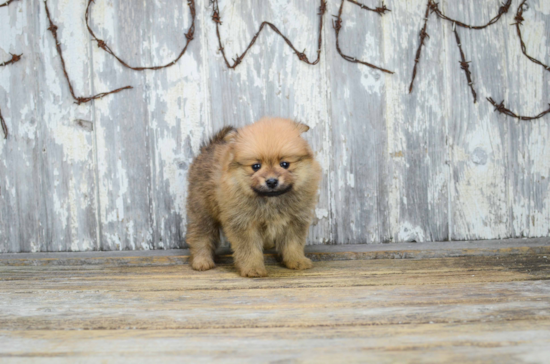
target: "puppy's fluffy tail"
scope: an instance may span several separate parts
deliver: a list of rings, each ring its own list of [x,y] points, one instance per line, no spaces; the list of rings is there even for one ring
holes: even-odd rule
[[[220,130],[212,137],[205,143],[203,144],[201,149],[207,149],[212,146],[216,144],[222,144],[226,142],[225,137],[236,130],[237,129],[232,126],[225,126]]]

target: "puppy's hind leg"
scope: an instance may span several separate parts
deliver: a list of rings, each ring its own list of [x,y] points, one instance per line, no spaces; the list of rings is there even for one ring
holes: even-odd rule
[[[190,246],[191,258],[191,267],[196,270],[203,271],[211,269],[215,267],[214,259],[214,252],[219,244],[220,238],[220,233],[219,226],[210,216],[194,216],[190,218],[187,229],[187,242]]]

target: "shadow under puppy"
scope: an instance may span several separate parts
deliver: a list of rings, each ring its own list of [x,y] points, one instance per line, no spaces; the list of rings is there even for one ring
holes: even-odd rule
[[[313,216],[321,174],[321,170],[308,143],[300,136],[310,128],[301,123],[279,118],[264,118],[257,122],[239,129],[224,127],[205,145],[190,167],[187,209],[188,224],[187,229],[187,242],[190,246],[192,268],[200,271],[214,268],[214,251],[220,241],[220,228],[225,232],[234,252],[233,257],[239,273],[244,277],[262,277],[268,275],[264,264],[263,249],[275,246],[285,265],[292,269],[307,269],[312,267],[312,262],[304,254],[307,232]]]

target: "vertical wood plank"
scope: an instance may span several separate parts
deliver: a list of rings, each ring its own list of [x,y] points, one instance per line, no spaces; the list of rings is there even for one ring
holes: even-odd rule
[[[94,115],[96,146],[99,216],[101,223],[101,250],[133,250],[152,249],[154,245],[154,236],[152,206],[151,162],[152,158],[150,131],[150,116],[148,108],[148,94],[147,71],[138,73],[123,67],[111,56],[91,43],[93,51],[93,81],[94,93],[129,85],[133,85],[134,89],[95,102]],[[105,40],[113,50],[130,64],[139,66],[150,65],[152,61],[151,25],[152,17],[148,12],[153,5],[146,2],[131,2],[115,0],[103,0],[94,2],[91,12],[91,25],[99,38]]]
[[[147,100],[150,123],[149,138],[152,152],[151,157],[151,175],[152,201],[151,212],[153,216],[154,240],[154,248],[177,248],[185,246],[186,219],[187,173],[192,157],[198,153],[201,143],[206,137],[205,131],[210,123],[210,110],[208,106],[208,85],[205,75],[207,56],[204,44],[204,21],[200,21],[208,10],[204,4],[198,2],[195,37],[182,59],[172,67],[157,71],[151,71],[146,74],[148,87]],[[190,12],[186,2],[177,5],[170,1],[156,0],[150,8],[151,23],[152,60],[153,64],[162,64],[178,55],[186,40],[185,35],[192,22]]]
[[[427,31],[429,35],[422,50],[413,91],[408,93],[416,52],[419,42],[419,32],[423,27],[427,0],[405,1],[394,1],[388,4],[392,11],[384,24],[385,38],[385,61],[388,67],[396,72],[395,77],[386,77],[387,107],[386,123],[388,130],[388,146],[386,154],[390,164],[389,193],[390,214],[385,218],[390,220],[392,242],[403,242],[441,241],[449,239],[448,190],[448,174],[446,137],[449,114],[445,92],[448,76],[444,67],[447,51],[440,22],[433,14],[429,18]]]
[[[331,188],[333,192],[333,239],[337,244],[354,243],[369,243],[387,241],[389,229],[385,221],[388,211],[386,185],[387,187],[387,132],[385,120],[385,86],[386,78],[394,77],[360,64],[347,62],[337,53],[335,45],[336,37],[332,28],[327,46],[330,104],[330,108],[333,168],[331,172]],[[353,4],[346,1],[343,8],[339,45],[345,54],[384,67],[383,45],[384,39],[381,22],[388,22],[387,15],[382,17],[372,12],[365,11]],[[331,2],[329,14],[337,14],[341,2]]]
[[[506,148],[507,121],[503,117],[492,112],[493,106],[486,101],[491,89],[507,87],[506,77],[508,70],[505,57],[503,32],[510,32],[514,29],[509,26],[513,17],[511,11],[498,22],[482,30],[473,30],[457,27],[463,49],[470,66],[475,88],[479,96],[475,105],[464,72],[459,65],[460,55],[450,22],[439,20],[440,26],[445,30],[445,40],[448,53],[446,64],[448,79],[445,98],[449,101],[449,141],[452,163],[451,209],[452,213],[452,240],[494,239],[507,237],[509,224],[507,194],[508,184],[506,176],[507,153]],[[441,8],[447,16],[467,24],[478,25],[485,24],[497,14],[501,5],[500,1],[474,2],[452,2],[448,1]]]
[[[55,50],[55,42],[50,33],[46,31],[48,24],[43,16],[37,35],[43,34],[40,53],[50,57],[45,64],[51,68],[38,73],[38,81],[42,87],[49,88],[56,85],[51,92],[43,92],[43,110],[37,109],[41,113],[38,118],[44,121],[42,130],[39,137],[42,147],[43,170],[41,178],[44,185],[43,190],[46,213],[43,218],[48,224],[49,233],[45,236],[46,251],[81,251],[98,249],[95,195],[97,190],[94,178],[92,104],[75,105],[70,95],[68,86],[63,76],[60,60]],[[69,76],[78,95],[87,96],[92,92],[89,61],[91,54],[87,41],[88,37],[82,18],[85,5],[81,2],[49,2],[51,14],[59,28],[58,32]],[[42,2],[37,1],[41,14],[45,11]]]
[[[509,182],[509,206],[510,237],[537,237],[550,235],[550,205],[548,201],[550,197],[550,147],[548,142],[550,138],[550,130],[548,117],[532,121],[520,121],[499,116],[499,120],[508,126],[508,148],[509,158],[507,166],[507,178]],[[533,63],[521,54],[519,39],[516,35],[515,27],[511,27],[506,39],[508,45],[506,55],[508,60],[507,65],[510,83],[507,90],[500,95],[500,99],[505,99],[509,108],[515,110],[522,115],[535,115],[548,108],[550,101],[550,72]],[[550,64],[548,34],[550,34],[550,4],[543,0],[530,0],[523,13],[524,21],[521,30],[529,54],[546,64]],[[514,15],[520,2],[519,1],[511,8]]]
[[[74,120],[90,120],[90,107],[75,107],[62,74],[59,58],[55,51],[53,38],[47,31],[43,1],[30,1],[15,4],[9,7],[9,20],[6,25],[10,30],[10,39],[25,54],[25,58],[10,71],[9,108],[12,134],[7,141],[3,141],[13,157],[4,159],[14,164],[6,170],[6,186],[7,206],[5,214],[14,216],[6,220],[11,226],[1,230],[10,231],[11,248],[3,248],[8,251],[74,251],[91,250],[97,248],[94,195],[95,187],[93,178],[92,139],[90,129],[79,126]],[[76,89],[85,93],[90,92],[89,71],[86,60],[89,55],[85,45],[82,25],[71,15],[81,10],[77,3],[52,5],[52,15],[59,24],[59,32],[70,74],[74,76]],[[19,248],[13,247],[14,242],[18,244]]]
[[[0,106],[10,133],[9,139],[0,138],[0,252],[39,251],[42,245],[43,229],[40,224],[40,209],[43,205],[40,196],[40,167],[34,161],[40,154],[37,140],[39,124],[35,110],[27,105],[33,100],[37,99],[37,72],[31,68],[34,49],[37,45],[34,38],[36,24],[34,9],[30,4],[17,3],[0,9],[0,33],[8,36],[0,36],[0,57],[6,60],[9,56],[8,52],[26,55],[23,59],[17,63],[0,69]],[[21,80],[28,80],[28,84],[24,84]]]

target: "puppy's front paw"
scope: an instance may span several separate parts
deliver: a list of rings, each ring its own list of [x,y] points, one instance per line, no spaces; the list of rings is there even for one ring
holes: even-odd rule
[[[240,275],[243,277],[266,277],[267,275],[267,271],[264,266],[256,267],[258,266],[254,267],[246,267],[240,268]]]
[[[309,269],[313,267],[312,261],[308,258],[304,256],[304,257],[299,258],[287,261],[284,262],[287,267],[287,268],[291,269],[300,270]]]
[[[205,271],[211,269],[215,267],[215,263],[211,257],[195,256],[192,259],[191,266],[194,270],[201,271]]]

